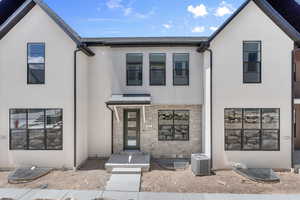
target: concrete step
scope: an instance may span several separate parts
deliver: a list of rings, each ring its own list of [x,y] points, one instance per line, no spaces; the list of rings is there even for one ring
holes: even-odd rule
[[[141,168],[113,168],[112,170],[112,174],[141,174],[141,170],[142,172]]]
[[[141,174],[112,174],[109,181],[107,183],[106,187],[106,191],[115,191],[132,192],[139,192],[140,188],[140,184]]]

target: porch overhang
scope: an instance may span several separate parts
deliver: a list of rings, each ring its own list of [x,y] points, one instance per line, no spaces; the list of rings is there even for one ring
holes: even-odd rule
[[[151,95],[149,94],[124,94],[120,95],[112,95],[109,101],[105,103],[108,105],[120,106],[133,105],[150,105],[151,103]]]
[[[112,107],[113,110],[118,123],[120,122],[120,119],[117,107],[142,107],[143,116],[143,120],[145,124],[146,122],[146,112],[145,107],[151,105],[151,95],[149,94],[124,94],[120,95],[112,95],[109,101],[107,102],[106,103],[107,106],[112,106],[113,108]]]

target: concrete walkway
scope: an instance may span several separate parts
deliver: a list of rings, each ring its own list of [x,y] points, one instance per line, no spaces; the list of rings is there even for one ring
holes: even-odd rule
[[[0,191],[0,198],[10,198],[16,200],[34,200],[39,199],[64,200],[67,198],[72,198],[75,200],[92,200],[103,197],[109,200],[300,200],[300,195],[246,195],[224,194],[201,194],[179,193],[163,193],[141,192],[124,192],[102,191],[97,191],[63,190],[51,190],[29,189],[6,189],[2,188]]]
[[[140,191],[141,173],[142,169],[140,168],[113,168],[112,170],[112,174],[109,181],[108,181],[106,186],[105,189],[107,191],[128,192],[138,192]]]

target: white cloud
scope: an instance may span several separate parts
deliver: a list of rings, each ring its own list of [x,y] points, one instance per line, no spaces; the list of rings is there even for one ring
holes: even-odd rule
[[[163,24],[163,27],[167,29],[173,28],[172,27],[172,25],[170,24]]]
[[[144,19],[150,17],[150,16],[155,14],[154,8],[147,13],[140,13],[133,10],[132,5],[136,0],[132,0],[128,2],[125,6],[125,2],[124,4],[123,0],[106,0],[106,7],[110,9],[117,9],[121,11],[122,11],[123,15],[126,16],[133,16],[137,18]]]
[[[191,5],[190,4],[187,8],[187,10],[190,12],[194,15],[194,18],[201,17],[202,17],[208,14],[206,7],[204,4],[202,4],[195,6],[195,7]]]
[[[106,6],[111,9],[118,8],[119,8],[123,7],[122,3],[121,5],[122,1],[123,0],[109,0],[106,2]]]
[[[222,17],[229,14],[232,14],[234,11],[235,10],[232,5],[227,3],[226,1],[222,1],[219,6],[216,10],[214,15],[220,17]]]
[[[197,26],[193,28],[192,31],[194,33],[201,33],[205,31],[205,27],[203,26]]]
[[[132,12],[132,8],[128,7],[130,8],[126,8],[122,11],[124,11],[124,15],[127,16],[131,14]]]
[[[218,28],[219,27],[212,26],[208,28],[212,31],[216,31]]]
[[[155,10],[153,9],[151,10],[147,13],[139,13],[137,12],[133,15],[137,18],[144,19],[148,18],[153,15],[155,14]]]

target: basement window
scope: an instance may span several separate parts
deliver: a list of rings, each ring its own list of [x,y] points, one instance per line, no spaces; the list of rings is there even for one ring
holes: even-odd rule
[[[244,108],[246,109],[238,108],[226,108],[224,112],[225,126],[225,150],[230,151],[280,151],[280,109],[276,108]]]
[[[10,109],[10,150],[63,150],[62,139],[62,109]]]

